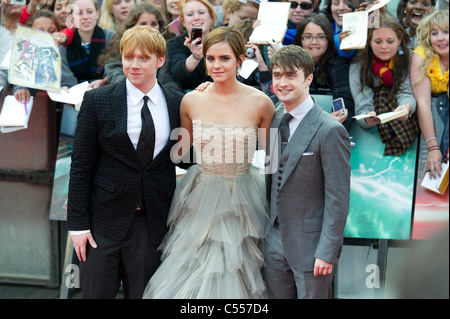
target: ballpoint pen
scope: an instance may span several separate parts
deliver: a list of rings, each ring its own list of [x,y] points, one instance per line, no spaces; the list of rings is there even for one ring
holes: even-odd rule
[[[25,114],[28,115],[27,103],[25,100],[24,104]]]

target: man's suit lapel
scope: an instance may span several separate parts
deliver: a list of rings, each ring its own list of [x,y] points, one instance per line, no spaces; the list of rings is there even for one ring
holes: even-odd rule
[[[168,89],[166,89],[162,86],[161,86],[163,89],[167,104],[170,125],[171,131],[179,127],[180,123],[180,107],[179,109],[180,103],[172,96],[172,92]]]
[[[180,102],[176,98],[175,99],[171,90],[165,88],[160,84],[163,90],[166,101],[169,118],[170,128],[170,132],[179,127],[180,123],[180,117],[179,110]],[[165,152],[170,151],[172,144],[170,140],[170,135],[169,140],[166,145],[150,163],[150,166],[158,161],[159,158],[164,156]]]
[[[269,139],[267,149],[269,152],[269,162],[266,168],[266,194],[268,199],[270,200],[270,196],[272,177],[273,172],[277,170],[279,163],[279,157],[281,146],[281,142],[278,136],[278,131],[280,124],[282,118],[284,114],[284,105],[282,104],[276,108],[276,112],[271,122],[269,135]]]
[[[136,163],[140,163],[140,160],[136,151],[129,137],[127,130],[127,113],[128,111],[127,106],[127,102],[126,81],[124,80],[118,84],[111,97],[111,104],[106,107],[111,107],[111,111],[114,116],[117,129],[120,137],[120,141],[119,141],[123,148],[122,149],[129,154],[133,158]]]
[[[303,154],[306,150],[311,141],[317,132],[321,124],[318,120],[321,110],[319,105],[315,104],[313,108],[308,112],[301,122],[292,136],[280,160],[283,161],[287,155],[288,156],[284,171],[283,176],[281,183],[281,188],[292,173]]]

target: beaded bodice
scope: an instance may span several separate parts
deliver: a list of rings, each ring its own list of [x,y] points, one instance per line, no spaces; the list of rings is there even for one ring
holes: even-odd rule
[[[238,126],[214,124],[204,123],[198,120],[193,120],[193,143],[196,154],[197,162],[203,173],[225,177],[234,177],[248,173],[252,163],[254,154],[257,144],[257,128],[248,126]]]

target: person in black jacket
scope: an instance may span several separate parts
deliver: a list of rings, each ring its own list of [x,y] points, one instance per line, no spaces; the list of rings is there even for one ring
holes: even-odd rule
[[[176,183],[175,166],[170,157],[170,151],[176,140],[169,139],[171,131],[181,125],[179,109],[183,93],[157,83],[156,72],[164,63],[166,43],[161,34],[148,26],[137,26],[124,32],[120,46],[126,80],[88,91],[85,95],[78,117],[78,123],[74,139],[69,187],[67,220],[76,253],[80,261],[80,281],[83,298],[115,298],[122,280],[125,298],[141,298],[146,284],[160,263],[160,254],[157,249],[167,231],[166,221]],[[142,148],[142,140],[147,143]]]
[[[341,57],[337,53],[333,38],[333,33],[329,21],[323,16],[319,14],[309,14],[299,23],[297,35],[294,39],[293,44],[298,45],[304,48],[312,55],[315,65],[314,78],[310,86],[310,93],[319,93],[321,89],[331,90],[334,99],[338,98],[342,98],[345,104],[346,112],[342,115],[338,112],[332,114],[337,120],[343,124],[349,132],[354,114],[354,103],[350,89],[349,80],[349,60]]]
[[[169,58],[170,70],[173,76],[180,81],[183,90],[192,90],[205,81],[212,81],[206,72],[202,52],[202,39],[205,39],[208,33],[214,28],[216,15],[212,7],[207,0],[180,0],[178,5],[180,12],[180,22],[184,33],[176,37],[168,42],[167,53]],[[191,39],[191,31],[193,27],[202,29],[202,38]]]

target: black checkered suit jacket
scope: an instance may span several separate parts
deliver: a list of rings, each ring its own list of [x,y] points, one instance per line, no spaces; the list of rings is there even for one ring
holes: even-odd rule
[[[86,92],[78,117],[78,122],[74,140],[70,175],[67,218],[68,230],[87,230],[113,240],[121,240],[128,231],[139,203],[143,197],[147,213],[150,236],[154,245],[159,245],[167,231],[166,221],[176,183],[175,167],[170,158],[170,150],[176,141],[170,140],[164,148],[147,167],[143,167],[127,133],[127,105],[126,82],[125,80]],[[183,94],[168,87],[162,86],[167,103],[171,129],[178,128],[180,124],[179,108]]]

